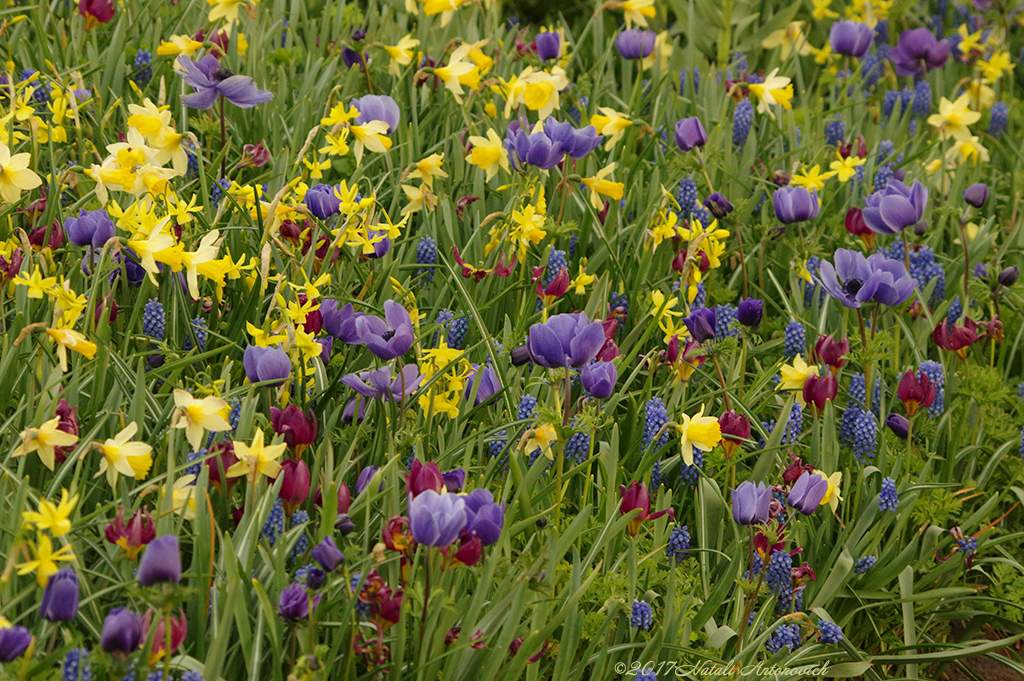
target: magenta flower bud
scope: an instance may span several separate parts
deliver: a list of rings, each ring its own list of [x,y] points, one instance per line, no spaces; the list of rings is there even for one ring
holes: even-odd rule
[[[748,418],[732,409],[723,413],[718,419],[722,438],[722,444],[727,456],[732,456],[736,450],[740,446],[751,437],[751,430]]]
[[[550,31],[545,31],[537,34],[535,39],[538,57],[543,61],[548,61],[557,59],[560,54],[560,37],[559,33]]]
[[[78,579],[74,569],[65,566],[49,577],[42,599],[39,612],[41,618],[50,622],[71,621],[77,616],[79,604],[79,592]]]
[[[614,42],[622,58],[633,60],[645,58],[653,52],[656,40],[656,34],[650,30],[630,29],[621,31]]]
[[[820,414],[824,408],[827,401],[834,401],[838,387],[838,382],[834,374],[830,372],[823,377],[817,376],[809,376],[803,387],[802,394],[804,401],[811,407],[815,414]]]
[[[580,376],[583,387],[596,399],[606,399],[613,394],[618,377],[615,365],[610,362],[597,362],[584,366],[581,370]]]
[[[904,404],[909,416],[913,417],[920,408],[927,408],[932,404],[936,396],[936,388],[925,373],[908,370],[900,379],[897,389],[897,396]]]
[[[811,516],[820,505],[829,488],[828,479],[818,473],[813,473],[804,471],[794,484],[788,496],[787,501],[789,505],[804,515]]]
[[[101,23],[107,23],[113,19],[115,12],[116,6],[113,0],[79,0],[78,8],[80,13],[85,18],[85,26],[88,31],[94,28]]]
[[[407,493],[415,497],[428,490],[440,493],[445,487],[443,475],[435,462],[421,463],[418,459],[414,459],[407,475],[406,483]]]
[[[982,208],[987,201],[989,193],[989,189],[985,183],[975,183],[965,189],[963,193],[963,197],[964,201],[975,208]]]
[[[269,150],[263,146],[262,140],[255,145],[249,144],[243,145],[243,155],[242,164],[246,167],[261,167],[267,164],[270,159]]]
[[[101,637],[101,648],[108,653],[130,654],[138,650],[142,642],[143,634],[142,618],[138,614],[122,606],[109,612],[104,620]]]
[[[138,573],[139,582],[145,586],[152,586],[159,583],[170,582],[178,583],[181,576],[181,563],[178,538],[174,535],[164,535],[155,539],[148,544],[140,562]]]
[[[318,563],[325,572],[332,572],[342,564],[345,558],[344,554],[340,551],[331,537],[327,535],[318,546],[314,548],[311,554],[313,559]]]
[[[301,410],[294,404],[289,404],[284,410],[271,406],[271,420],[273,429],[276,434],[283,435],[285,443],[292,449],[304,448],[315,440],[318,431],[317,420],[311,408],[308,413]]]
[[[870,46],[874,36],[874,31],[865,23],[846,20],[833,23],[830,30],[830,44],[833,52],[858,58],[864,57]]]
[[[845,355],[849,352],[850,348],[849,340],[845,338],[838,342],[834,340],[832,336],[821,335],[815,344],[814,349],[813,356],[816,360],[828,365],[834,373],[843,367],[847,361]]]
[[[677,122],[674,136],[677,147],[681,152],[687,152],[695,148],[699,148],[704,146],[707,140],[707,136],[701,121],[696,117],[688,117]]]
[[[301,459],[296,460],[287,459],[282,464],[280,473],[283,477],[282,484],[279,490],[279,497],[283,503],[286,514],[291,515],[307,498],[310,490],[311,476],[308,465]]]

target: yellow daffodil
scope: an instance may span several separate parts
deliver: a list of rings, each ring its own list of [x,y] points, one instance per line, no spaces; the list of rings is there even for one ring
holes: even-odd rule
[[[18,200],[22,191],[34,189],[39,186],[42,182],[38,175],[28,168],[31,158],[30,153],[20,153],[12,155],[10,149],[4,142],[0,142],[0,195],[6,203],[13,203]]]
[[[1004,72],[1008,74],[1012,73],[1014,67],[1010,59],[1009,53],[1005,51],[1001,51],[993,53],[989,60],[980,60],[976,63],[976,67],[981,71],[984,78],[990,82],[994,82],[1000,78]]]
[[[230,430],[231,426],[227,419],[231,409],[225,400],[212,396],[196,399],[187,391],[180,389],[174,389],[175,410],[172,415],[172,428],[185,429],[187,439],[195,451],[201,446],[204,431],[219,432]]]
[[[538,244],[547,234],[543,227],[546,221],[545,217],[537,211],[533,205],[528,205],[521,211],[512,211],[512,221],[516,226],[510,235],[513,241],[519,244],[519,260],[525,261],[526,251],[529,243]]]
[[[667,30],[658,33],[656,37],[654,50],[647,56],[642,59],[642,65],[644,69],[648,69],[652,67],[657,60],[660,70],[665,71],[668,69],[669,61],[673,52],[674,48],[673,44]]]
[[[321,119],[320,124],[326,127],[332,127],[335,125],[347,122],[359,116],[360,112],[352,105],[347,111],[343,103],[339,103],[332,108],[327,116]]]
[[[810,46],[803,31],[804,21],[795,21],[789,23],[786,28],[775,31],[762,41],[762,46],[766,49],[772,49],[776,47],[781,47],[781,58],[784,62],[794,50],[803,57],[810,53]]]
[[[689,466],[693,466],[693,448],[706,452],[714,448],[721,440],[721,430],[718,420],[714,417],[704,415],[704,404],[693,417],[681,413],[679,424],[675,427],[681,436],[681,452],[684,463]]]
[[[187,520],[194,520],[195,516],[196,499],[195,498],[196,487],[195,483],[196,479],[195,475],[188,474],[177,479],[174,484],[172,490],[172,504],[171,509],[175,512],[180,514]],[[161,488],[161,494],[163,494],[163,488]]]
[[[831,475],[827,475],[823,472],[819,470],[814,470],[815,473],[828,480],[828,488],[820,503],[821,506],[828,504],[833,513],[837,511],[839,503],[843,500],[841,496],[842,472],[838,471]]]
[[[838,18],[840,15],[830,9],[832,0],[812,0],[814,9],[813,8],[812,15],[815,20],[822,20],[828,18]]]
[[[466,0],[422,0],[424,3],[424,13],[429,16],[441,14],[441,28],[446,27],[450,22],[455,10],[461,6]]]
[[[778,76],[778,67],[767,75],[763,83],[749,85],[749,92],[759,100],[757,110],[774,118],[774,113],[770,107],[775,104],[779,104],[786,108],[790,108],[789,101],[793,93],[792,86],[790,78]]]
[[[965,162],[969,160],[976,166],[979,162],[986,163],[991,159],[988,150],[980,142],[978,136],[971,136],[965,139],[957,140],[953,147],[949,149],[946,155],[946,159],[950,166],[954,167],[958,161]]]
[[[525,444],[524,451],[528,455],[532,454],[535,450],[539,449],[541,453],[549,459],[553,460],[551,444],[557,440],[557,432],[552,424],[545,423],[527,431],[524,435]]]
[[[68,371],[67,350],[70,349],[88,359],[94,359],[97,349],[96,344],[88,340],[85,335],[72,329],[64,328],[57,329],[49,328],[45,331],[57,344],[57,354],[62,371]]]
[[[631,28],[633,23],[643,27],[648,27],[647,19],[652,18],[657,14],[654,5],[654,0],[626,0],[618,4],[618,7],[623,10],[625,23],[627,29]]]
[[[823,173],[825,174],[820,173],[820,165],[816,164],[810,170],[804,169],[803,174],[794,174],[791,178],[790,184],[794,186],[804,187],[810,190],[816,190],[820,192],[824,189],[825,181],[837,174],[835,171]]]
[[[966,24],[962,24],[956,32],[960,37],[957,47],[960,53],[968,56],[974,51],[981,51],[981,46],[980,42],[982,34],[980,30],[974,33],[970,33]]]
[[[602,196],[606,196],[616,201],[621,200],[623,195],[624,188],[624,184],[605,179],[605,177],[613,172],[617,164],[613,162],[599,171],[594,177],[583,178],[582,183],[590,189],[590,202],[594,209],[600,211],[603,206],[603,201]]]
[[[411,34],[407,34],[400,39],[395,46],[383,45],[383,49],[388,53],[390,58],[389,67],[389,73],[396,76],[401,74],[401,68],[410,65],[414,54],[413,49],[420,45],[420,41],[416,39],[412,38]]]
[[[593,283],[596,278],[597,277],[586,273],[585,268],[587,263],[587,259],[583,258],[579,267],[579,271],[576,277],[570,284],[570,288],[574,288],[575,295],[581,295],[585,294],[585,287]]]
[[[58,551],[53,551],[52,541],[49,536],[42,534],[37,534],[37,545],[30,542],[26,542],[31,549],[34,559],[18,565],[18,575],[26,575],[35,572],[38,584],[41,588],[45,587],[50,577],[58,571],[57,562],[65,562],[73,560],[75,557],[71,551],[71,545],[62,546]]]
[[[425,210],[428,212],[432,211],[436,204],[436,198],[432,192],[426,187],[417,187],[410,185],[401,185],[401,188],[410,202],[401,210],[400,214],[404,216],[417,211]]]
[[[864,165],[866,159],[850,155],[844,159],[837,151],[836,153],[837,160],[831,162],[829,167],[836,173],[839,180],[844,183],[856,175],[856,168]]]
[[[505,148],[502,140],[493,129],[488,129],[487,137],[473,136],[469,138],[469,142],[473,147],[467,158],[469,162],[485,171],[487,180],[492,179],[497,173],[500,168],[508,172],[510,171],[508,156],[508,152]]]
[[[663,209],[658,211],[655,218],[654,226],[648,230],[648,234],[653,238],[655,249],[664,241],[682,236],[681,227],[678,223],[678,215],[673,211],[667,209]]]
[[[61,499],[57,505],[47,499],[40,500],[38,512],[24,511],[22,515],[25,522],[35,526],[38,531],[49,531],[53,537],[60,537],[71,531],[72,524],[69,518],[79,499],[79,494],[69,498],[68,490],[62,488]]]
[[[233,442],[235,453],[239,460],[226,471],[227,478],[235,477],[248,476],[253,483],[262,475],[272,479],[276,478],[281,468],[281,464],[277,461],[284,453],[287,447],[285,443],[274,445],[265,445],[263,430],[257,428],[250,445],[237,441]]]
[[[326,133],[326,139],[327,145],[319,149],[319,152],[331,156],[344,156],[348,154],[350,148],[347,142],[349,135],[349,129],[343,128],[336,134]],[[318,163],[317,171],[322,170],[330,167],[330,162],[328,160],[321,168]]]
[[[191,59],[195,55],[197,51],[203,47],[203,43],[185,35],[171,35],[166,41],[162,41],[156,50],[157,55],[164,56],[170,56],[183,55]]]
[[[360,166],[364,148],[376,153],[384,153],[392,147],[392,140],[385,134],[389,128],[386,122],[374,120],[361,125],[352,125],[349,129],[355,141],[354,154],[356,164]]]
[[[12,452],[13,457],[24,456],[31,452],[37,452],[42,463],[50,470],[54,470],[55,452],[55,447],[68,447],[78,442],[78,436],[58,429],[60,418],[56,417],[45,422],[38,428],[26,428],[21,434],[21,444]]]
[[[145,478],[152,466],[151,446],[144,443],[131,441],[138,429],[138,423],[132,422],[113,438],[105,440],[103,444],[98,446],[104,458],[100,462],[100,468],[95,477],[106,474],[108,482],[112,488],[116,488],[118,474],[129,476],[137,480],[141,480]]]
[[[12,283],[19,286],[24,286],[28,288],[27,294],[28,298],[41,299],[56,286],[57,282],[56,277],[43,277],[40,269],[37,264],[30,275],[26,277],[19,274],[12,279]]]
[[[805,404],[802,393],[804,385],[809,377],[819,375],[819,369],[817,365],[807,365],[801,355],[798,354],[794,357],[792,365],[783,365],[781,368],[781,380],[778,386],[783,390],[794,392],[797,400],[801,405]]]
[[[940,99],[939,113],[931,115],[927,120],[930,125],[938,130],[942,139],[954,138],[961,141],[968,139],[972,136],[968,126],[977,122],[981,118],[981,113],[969,110],[970,98],[969,93],[964,93],[953,103],[944,97]]]
[[[608,152],[622,138],[626,129],[634,124],[626,115],[608,107],[599,107],[599,113],[592,116],[589,123],[595,127],[597,133],[606,137],[604,148]]]
[[[434,177],[439,177],[446,178],[449,176],[440,168],[443,165],[444,153],[435,153],[419,161],[415,164],[414,168],[408,175],[409,178],[420,179],[428,188],[433,189],[433,181]]]
[[[247,4],[247,0],[207,0],[208,5],[212,8],[209,12],[208,17],[209,22],[214,23],[219,20],[223,19],[229,28],[238,21],[238,16],[241,6]],[[253,0],[253,2],[258,2],[258,0]]]
[[[473,63],[466,61],[470,47],[465,45],[457,48],[451,55],[446,66],[434,68],[434,75],[442,81],[458,103],[462,104],[462,96],[464,92],[460,78],[477,68]]]

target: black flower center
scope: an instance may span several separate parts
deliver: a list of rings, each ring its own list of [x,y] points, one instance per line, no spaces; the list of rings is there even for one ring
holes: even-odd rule
[[[384,333],[382,337],[384,341],[389,341],[395,335],[395,331],[394,330],[390,330],[385,333]]]
[[[235,74],[231,71],[223,67],[217,67],[211,74],[211,76],[214,80],[221,81],[231,77]]]
[[[844,292],[850,295],[856,295],[863,286],[864,282],[859,279],[852,279],[844,282],[843,288]]]

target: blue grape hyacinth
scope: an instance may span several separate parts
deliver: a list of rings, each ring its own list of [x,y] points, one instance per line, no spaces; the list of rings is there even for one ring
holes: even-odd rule
[[[631,626],[635,628],[641,628],[648,631],[653,623],[653,613],[650,605],[645,601],[634,599],[630,621]]]

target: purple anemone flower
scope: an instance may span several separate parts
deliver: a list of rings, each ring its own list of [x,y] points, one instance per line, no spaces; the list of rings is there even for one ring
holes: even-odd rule
[[[355,312],[351,303],[339,308],[336,300],[328,298],[321,303],[320,310],[322,317],[323,328],[338,341],[351,345],[360,344],[361,340],[356,325],[357,320],[366,315],[361,312]]]
[[[884,189],[864,197],[865,207],[862,211],[862,216],[867,227],[877,234],[896,235],[906,228],[917,224],[921,219],[928,200],[928,190],[917,180],[908,188],[903,182],[894,179],[889,181]]]
[[[594,359],[605,342],[604,325],[597,321],[591,322],[585,313],[560,314],[553,316],[545,323],[531,325],[526,346],[530,358],[536,363],[549,368],[564,367],[581,367]]]
[[[613,393],[618,376],[616,366],[611,362],[601,361],[584,366],[581,370],[581,381],[585,389],[594,397],[598,399],[608,399]]]
[[[488,490],[479,487],[465,496],[464,500],[467,516],[465,528],[468,534],[480,538],[483,545],[487,546],[495,543],[500,537],[504,523],[504,509],[502,505],[494,502],[492,493]]]
[[[182,54],[177,62],[184,71],[178,71],[184,82],[194,88],[195,92],[181,96],[182,101],[187,107],[195,109],[210,109],[215,103],[219,95],[240,108],[250,108],[273,99],[273,93],[258,89],[252,78],[237,75],[221,66],[217,58],[212,55],[206,55],[197,63]]]
[[[784,224],[788,224],[810,220],[818,216],[819,208],[819,202],[816,190],[809,190],[803,187],[785,186],[776,190],[772,195],[772,199],[776,218]]]
[[[862,58],[868,51],[874,36],[874,30],[865,23],[847,20],[834,22],[830,30],[830,44],[834,53]]]
[[[624,30],[616,37],[615,44],[621,56],[626,59],[641,59],[650,55],[654,50],[656,39],[656,34],[650,30],[631,29]]]
[[[537,34],[535,40],[538,57],[543,61],[549,61],[557,58],[560,53],[560,45],[561,39],[559,33],[551,31],[545,31]]]
[[[285,351],[279,348],[248,346],[243,355],[243,366],[246,376],[251,383],[273,381],[278,382],[270,385],[275,385],[286,379],[290,375],[292,367],[290,359]]]
[[[363,125],[372,121],[382,121],[388,125],[388,133],[397,129],[400,119],[400,110],[394,99],[386,95],[365,95],[360,98],[353,98],[349,104],[359,110],[359,115],[356,119],[356,124]]]
[[[838,249],[835,254],[835,266],[829,261],[821,261],[818,276],[825,290],[834,298],[848,308],[857,308],[871,300],[890,306],[897,305],[907,300],[916,288],[914,281],[907,273],[902,262],[887,259],[882,253],[875,253],[866,258],[861,252],[845,249]]]
[[[389,399],[398,402],[412,394],[418,387],[422,379],[415,364],[405,364],[398,376],[392,378],[391,366],[385,366],[377,370],[346,374],[341,380],[345,384],[352,388],[358,393],[368,398]]]
[[[377,357],[386,361],[397,358],[409,350],[414,340],[414,333],[409,312],[401,305],[391,300],[384,302],[385,320],[369,315],[364,315],[356,320],[356,329],[362,343]]]
[[[552,139],[543,129],[528,133],[529,128],[518,120],[512,120],[507,127],[504,145],[516,169],[521,171],[523,165],[531,165],[543,170],[549,170],[555,167],[562,159],[566,153],[561,143]]]
[[[303,200],[310,213],[321,220],[325,220],[339,212],[341,203],[341,200],[335,192],[335,186],[320,183],[308,188],[304,196]]]
[[[928,28],[917,29],[902,31],[897,46],[890,50],[890,58],[894,64],[897,75],[906,76],[924,75],[930,70],[940,68],[944,66],[950,54],[950,44],[945,40],[937,40]]]
[[[577,160],[582,159],[594,150],[603,141],[603,136],[597,135],[594,126],[590,125],[576,130],[570,122],[561,122],[549,117],[544,124],[544,132],[551,141],[561,143],[562,151]]]
[[[767,522],[769,518],[770,503],[772,498],[772,489],[761,482],[755,483],[746,480],[733,490],[732,497],[734,519],[738,524],[748,526]]]

